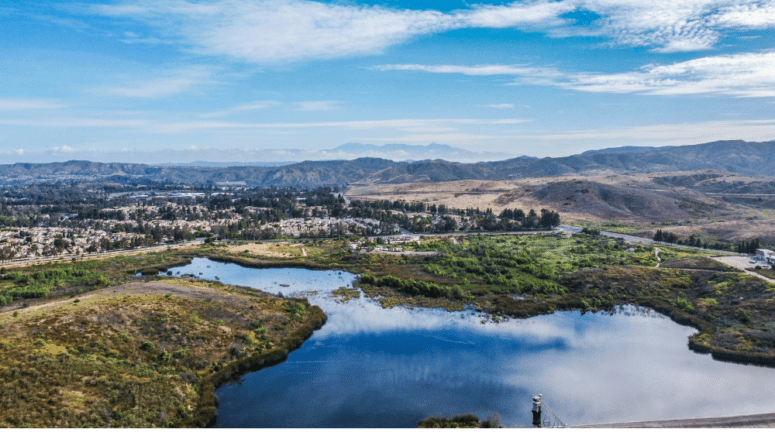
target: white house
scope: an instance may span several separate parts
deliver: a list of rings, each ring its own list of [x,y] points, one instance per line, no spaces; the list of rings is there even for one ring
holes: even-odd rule
[[[775,257],[775,253],[771,250],[767,249],[757,249],[756,251],[755,258],[767,261],[771,263],[771,259]]]

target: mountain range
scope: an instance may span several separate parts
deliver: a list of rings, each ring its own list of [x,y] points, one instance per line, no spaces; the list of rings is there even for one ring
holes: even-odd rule
[[[185,184],[203,184],[236,183],[252,186],[312,186],[387,183],[434,182],[473,179],[488,180],[551,176],[575,174],[583,175],[612,173],[629,174],[713,169],[750,176],[775,176],[775,141],[763,142],[750,142],[735,140],[684,146],[656,147],[626,147],[589,151],[575,155],[557,158],[538,158],[524,156],[506,160],[472,163],[460,163],[443,160],[397,161],[372,157],[349,160],[309,161],[279,166],[194,166],[190,164],[177,166],[155,166],[142,164],[104,163],[80,161],[40,164],[19,163],[10,165],[0,165],[0,184],[8,185],[76,181],[99,181],[123,183],[163,182]],[[445,153],[459,149],[443,145],[424,146],[423,151],[436,149]],[[345,152],[363,144],[346,144],[339,147]],[[398,150],[399,146],[381,146],[381,151]]]

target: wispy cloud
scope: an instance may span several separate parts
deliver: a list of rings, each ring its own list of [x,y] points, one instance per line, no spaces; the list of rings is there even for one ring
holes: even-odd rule
[[[31,126],[49,128],[92,128],[96,127],[115,128],[122,128],[161,133],[174,133],[209,130],[294,129],[330,128],[340,128],[352,130],[387,129],[425,131],[453,126],[474,125],[509,125],[525,123],[531,121],[523,119],[401,119],[307,122],[246,123],[238,122],[201,120],[173,122],[166,122],[148,119],[105,119],[83,118],[37,118],[33,119],[0,119],[0,125]]]
[[[263,109],[278,105],[279,103],[275,101],[257,101],[242,105],[241,105],[225,110],[202,114],[198,115],[203,118],[217,118],[235,114],[238,113]]]
[[[617,74],[582,74],[573,76],[563,86],[570,89],[593,92],[636,93],[659,95],[720,94],[738,97],[775,97],[775,51],[762,53],[746,53],[733,55],[706,57],[668,65],[647,65],[639,71]]]
[[[586,92],[611,93],[631,93],[659,95],[717,94],[738,97],[775,97],[775,50],[766,52],[750,53],[704,57],[683,62],[665,65],[647,65],[636,71],[612,74],[580,73],[564,73],[555,69],[505,65],[466,66],[444,65],[429,66],[425,65],[386,65],[374,67],[379,70],[418,71],[446,74],[460,74],[472,76],[493,76],[500,75],[517,77],[515,84],[525,84],[546,85]]]
[[[198,121],[162,123],[144,127],[157,131],[172,133],[177,132],[204,130],[235,130],[258,129],[290,129],[337,128],[352,130],[392,129],[404,131],[417,130],[425,131],[453,126],[468,125],[507,125],[524,123],[530,121],[523,119],[387,119],[382,120],[331,121],[315,122],[301,122],[291,123],[287,122],[267,123],[246,123],[211,121]]]
[[[324,111],[335,110],[340,108],[340,102],[336,101],[305,101],[301,102],[296,102],[296,110],[301,111]]]
[[[28,99],[0,99],[0,111],[36,110],[37,109],[56,109],[65,107],[64,105],[54,102],[46,100]]]
[[[466,28],[514,28],[544,32],[553,37],[596,36],[608,39],[611,44],[652,47],[657,51],[666,52],[704,50],[713,47],[728,29],[767,29],[775,27],[775,0],[528,0],[502,5],[476,5],[447,13],[431,10],[420,10],[299,0],[269,0],[246,2],[223,0],[196,2],[173,0],[161,2],[146,0],[123,3],[81,6],[71,9],[78,12],[139,21],[148,25],[159,34],[149,37],[177,41],[189,50],[208,55],[223,56],[254,63],[278,63],[312,59],[326,59],[379,53],[385,49],[419,36]],[[572,13],[584,13],[594,18],[587,21],[574,19]]]
[[[189,92],[196,88],[210,83],[216,71],[215,67],[205,66],[193,66],[184,68],[167,71],[161,73],[151,80],[131,80],[127,86],[103,87],[96,88],[92,91],[102,94],[114,95],[134,98],[153,99],[166,97],[172,95]]]
[[[516,105],[509,103],[503,103],[499,104],[492,104],[484,105],[485,107],[497,109],[514,109]]]
[[[114,128],[118,127],[133,128],[147,127],[153,125],[153,121],[140,119],[110,119],[88,118],[61,118],[56,118],[13,119],[0,119],[0,125],[25,126],[29,126],[51,128]]]
[[[682,145],[734,138],[752,141],[768,141],[775,138],[775,119],[762,119],[758,120],[716,120],[703,122],[649,125],[623,128],[577,130],[555,133],[551,133],[521,136],[526,139],[550,141],[589,141],[614,140],[616,144],[625,141],[629,143],[649,143],[663,145]]]

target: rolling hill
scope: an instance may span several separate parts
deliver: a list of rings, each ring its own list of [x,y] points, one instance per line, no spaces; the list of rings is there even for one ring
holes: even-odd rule
[[[591,151],[571,156],[556,158],[521,157],[502,161],[471,163],[459,163],[441,160],[424,160],[413,162],[400,162],[379,158],[360,158],[352,160],[308,161],[280,166],[156,166],[137,164],[73,161],[58,163],[0,165],[0,184],[8,185],[78,181],[109,181],[121,183],[164,182],[192,184],[215,184],[225,182],[243,183],[250,186],[309,186],[398,183],[427,183],[460,180],[492,180],[569,175],[619,174],[689,171],[709,169],[749,176],[775,176],[775,141],[757,143],[737,140],[685,146],[657,147],[628,147]],[[433,144],[422,149],[436,146],[440,151],[449,152],[451,147]],[[357,146],[347,144],[340,147],[346,150]]]

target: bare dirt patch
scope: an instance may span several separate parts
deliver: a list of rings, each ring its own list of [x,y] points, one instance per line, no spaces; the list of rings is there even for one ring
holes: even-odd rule
[[[233,254],[248,254],[253,256],[257,256],[275,258],[289,258],[302,257],[306,256],[305,250],[297,244],[293,245],[286,243],[246,243],[227,247],[226,251]]]
[[[769,282],[775,284],[775,280],[768,278],[747,269],[754,268],[757,266],[769,268],[770,266],[765,262],[757,260],[749,256],[729,256],[725,257],[716,257],[715,260],[738,269],[748,274]]]

